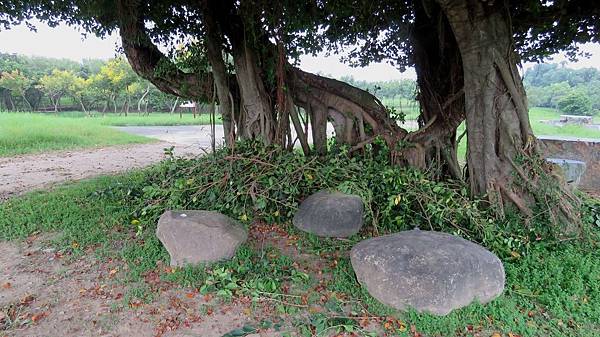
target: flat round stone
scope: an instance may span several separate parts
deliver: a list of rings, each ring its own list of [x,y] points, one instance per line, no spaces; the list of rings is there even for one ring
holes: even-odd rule
[[[293,219],[294,226],[303,231],[308,232],[323,237],[347,237],[357,233],[361,228],[363,224],[363,204],[362,200],[359,196],[345,194],[338,192],[320,191],[310,196],[303,201]]]
[[[427,312],[437,315],[445,315],[455,309],[466,306],[475,300],[485,304],[502,293],[505,282],[504,268],[500,260],[492,253],[479,245],[456,236],[440,232],[413,230],[368,239],[357,244],[351,249],[351,262],[358,280],[372,296],[381,302],[399,310],[404,310],[411,307],[420,312]]]

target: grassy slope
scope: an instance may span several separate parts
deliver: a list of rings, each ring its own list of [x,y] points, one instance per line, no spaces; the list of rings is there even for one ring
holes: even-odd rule
[[[327,290],[345,294],[367,306],[372,314],[393,316],[429,336],[472,336],[467,327],[484,331],[483,336],[491,336],[495,330],[507,337],[508,332],[521,336],[598,336],[600,329],[600,251],[580,242],[567,242],[552,246],[538,245],[526,256],[504,260],[507,278],[506,290],[502,296],[485,306],[474,304],[443,317],[413,313],[392,313],[376,303],[357,285],[348,259],[342,254],[330,271],[334,274],[334,283],[329,285]],[[137,229],[131,224],[133,207],[124,202],[122,191],[144,187],[144,172],[135,172],[124,176],[100,178],[57,188],[51,191],[31,193],[0,204],[0,240],[20,239],[36,231],[64,233],[56,239],[56,246],[63,251],[77,254],[92,246],[97,247],[101,253],[125,260],[130,266],[130,281],[139,281],[141,272],[156,267],[155,261],[167,259],[166,252],[154,237],[154,226],[142,228],[140,237],[134,240],[132,235]],[[268,280],[285,265],[289,268],[290,261],[275,251],[276,258],[258,257],[266,261],[256,266],[248,257],[260,254],[244,247],[233,262],[216,264],[213,268],[224,267],[228,270],[244,269],[251,274],[242,274],[262,282]],[[341,241],[316,238],[296,231],[305,252],[321,255],[319,251],[346,250]],[[206,269],[186,268],[165,276],[187,285],[202,286],[207,276]],[[299,278],[295,281],[298,288],[307,288],[306,280]],[[114,240],[123,240],[124,246],[115,251]],[[408,331],[398,330],[396,336],[409,336]],[[289,314],[297,308],[289,307]]]
[[[109,127],[86,121],[82,119],[63,118],[52,116],[25,114],[0,113],[0,157],[57,150],[124,144],[149,142],[153,139],[120,132]]]

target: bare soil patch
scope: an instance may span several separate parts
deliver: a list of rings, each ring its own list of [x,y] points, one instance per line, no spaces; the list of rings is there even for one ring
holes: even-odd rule
[[[49,187],[62,182],[78,180],[95,176],[118,173],[133,169],[145,167],[158,162],[165,158],[164,149],[175,145],[176,155],[191,155],[200,153],[200,150],[189,147],[183,147],[173,143],[165,142],[135,145],[115,146],[82,150],[54,152],[50,153],[0,158],[0,200],[32,190]]]
[[[127,268],[122,262],[110,259],[103,261],[92,257],[92,252],[80,258],[65,256],[46,245],[47,237],[32,237],[22,243],[0,242],[0,326],[0,336],[30,337],[53,336],[75,337],[84,336],[157,336],[180,337],[189,336],[218,337],[251,323],[255,324],[270,311],[269,306],[251,306],[248,298],[239,298],[223,304],[210,295],[201,295],[194,289],[183,288],[160,280],[158,273],[149,273],[145,278],[145,283],[151,286],[153,299],[146,303],[126,299],[128,288],[136,285],[126,285],[118,281]],[[250,336],[279,336],[280,332],[261,330]]]

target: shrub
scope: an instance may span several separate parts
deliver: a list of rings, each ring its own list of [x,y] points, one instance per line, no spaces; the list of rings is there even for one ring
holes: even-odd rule
[[[193,159],[172,158],[150,172],[144,186],[130,192],[129,196],[135,205],[134,219],[142,222],[141,228],[153,229],[159,216],[167,209],[194,209],[215,210],[248,224],[253,221],[283,224],[289,223],[303,199],[320,190],[327,189],[356,194],[362,197],[365,204],[367,227],[359,234],[363,237],[390,233],[415,228],[450,232],[483,244],[500,255],[521,254],[528,250],[530,243],[542,238],[549,238],[556,234],[543,220],[543,215],[537,217],[539,223],[525,225],[517,212],[510,213],[503,219],[498,219],[482,205],[482,201],[472,199],[465,184],[457,181],[436,181],[429,178],[426,172],[389,165],[385,149],[379,152],[369,151],[363,156],[350,157],[342,150],[323,158],[305,156],[299,152],[288,152],[275,148],[260,146],[256,142],[236,143],[234,154],[227,149],[222,149],[213,154]]]
[[[563,113],[571,115],[591,116],[595,114],[595,112],[592,108],[592,103],[589,97],[585,93],[577,91],[574,91],[559,100],[557,104],[558,109]]]

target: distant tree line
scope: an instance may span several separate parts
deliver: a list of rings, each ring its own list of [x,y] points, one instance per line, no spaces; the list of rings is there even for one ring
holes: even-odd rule
[[[89,113],[95,111],[120,113],[162,111],[174,112],[182,102],[179,98],[162,92],[149,82],[135,74],[126,60],[120,57],[109,60],[86,59],[81,62],[69,60],[0,53],[0,110],[21,111],[46,111],[79,110]],[[566,114],[583,115],[592,115],[600,111],[600,70],[593,68],[574,69],[568,68],[564,64],[540,63],[526,71],[523,78],[530,106],[554,108]],[[392,100],[403,99],[416,100],[416,81],[408,79],[370,82],[356,79],[351,76],[344,76],[340,80],[367,91],[381,99]]]
[[[0,53],[0,110],[17,111],[43,111],[80,110],[89,114],[93,111],[109,112],[126,114],[131,112],[146,113],[153,111],[163,111],[174,112],[182,102],[179,98],[162,92],[149,82],[136,75],[127,61],[120,57],[105,61],[101,60],[85,60],[78,62],[70,60],[39,57],[31,57],[13,54]]]
[[[547,63],[540,63],[529,69],[524,74],[524,83],[526,88],[529,105],[533,106],[553,108],[557,109],[566,114],[581,115],[593,115],[597,113],[600,108],[600,70],[593,68],[572,69],[565,67],[564,63],[559,64]]]
[[[399,99],[399,98],[411,100],[415,100],[416,90],[416,82],[413,80],[407,79],[383,81],[368,82],[363,80],[358,80],[351,76],[343,76],[340,80],[342,81],[369,92],[381,99]]]
[[[580,115],[595,115],[600,109],[600,70],[593,68],[574,69],[566,67],[564,63],[540,63],[525,71],[523,80],[526,88],[529,107],[544,107],[556,109],[565,114]],[[357,80],[351,76],[344,76],[340,80],[372,93],[381,99],[400,99],[414,100],[416,96],[416,82],[410,79],[370,82]]]
[[[593,68],[574,69],[566,67],[564,63],[540,63],[525,71],[523,80],[526,88],[529,107],[544,107],[556,109],[565,114],[580,115],[595,115],[600,109],[600,70]],[[351,76],[344,76],[340,80],[372,93],[381,99],[401,99],[414,100],[417,94],[415,81],[409,79],[385,81],[369,82],[355,79]]]

